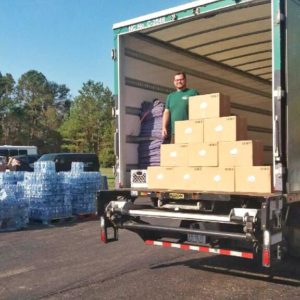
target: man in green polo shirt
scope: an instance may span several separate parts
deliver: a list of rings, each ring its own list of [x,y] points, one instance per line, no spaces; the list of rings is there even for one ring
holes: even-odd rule
[[[162,130],[162,135],[165,140],[170,139],[170,143],[174,143],[175,121],[186,120],[188,119],[188,100],[190,96],[194,96],[198,94],[197,90],[193,89],[188,89],[186,82],[186,75],[184,72],[180,72],[174,75],[174,85],[176,90],[168,95],[162,121],[163,125]],[[170,129],[168,128],[171,124]]]

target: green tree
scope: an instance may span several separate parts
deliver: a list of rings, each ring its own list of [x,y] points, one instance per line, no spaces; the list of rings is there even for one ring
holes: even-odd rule
[[[14,113],[17,108],[17,103],[15,97],[15,82],[11,74],[7,74],[3,76],[0,71],[0,126],[0,136],[2,144],[8,144],[10,135],[10,130],[9,121],[16,118],[15,117]]]
[[[70,100],[69,89],[64,85],[60,85],[54,82],[49,82],[43,73],[34,70],[30,70],[21,76],[17,85],[17,98],[23,110],[23,138],[26,144],[32,144],[38,146],[41,152],[59,151],[62,140],[58,130],[65,117],[68,113],[70,105]]]
[[[100,163],[104,166],[112,166],[114,162],[113,147],[113,122],[111,112],[113,105],[112,92],[101,83],[90,80],[85,83],[72,104],[70,110],[70,115],[60,128],[60,130],[65,142],[63,146],[67,151],[88,152],[94,152],[100,155]]]

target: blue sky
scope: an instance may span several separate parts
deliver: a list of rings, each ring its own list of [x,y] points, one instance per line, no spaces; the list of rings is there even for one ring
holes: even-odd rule
[[[11,73],[16,81],[24,73],[32,69],[42,72],[48,80],[67,85],[70,89],[72,95],[76,96],[83,83],[90,79],[102,82],[113,91],[113,65],[110,54],[113,43],[112,25],[119,22],[190,2],[183,0],[50,0],[0,0],[0,70],[2,74]]]

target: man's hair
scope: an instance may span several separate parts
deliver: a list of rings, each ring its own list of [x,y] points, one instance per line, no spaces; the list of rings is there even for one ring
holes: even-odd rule
[[[179,72],[177,72],[174,76],[174,77],[178,75],[183,75],[184,79],[186,79],[186,73],[181,71]]]

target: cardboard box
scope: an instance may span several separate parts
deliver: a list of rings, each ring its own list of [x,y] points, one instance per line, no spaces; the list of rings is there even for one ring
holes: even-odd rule
[[[187,166],[188,164],[188,145],[186,144],[165,144],[161,145],[161,157],[160,166],[166,167],[175,166]]]
[[[179,144],[182,143],[202,143],[203,141],[203,120],[187,120],[185,121],[179,121],[175,122],[175,143]]]
[[[234,188],[235,184],[234,179],[234,168],[205,167],[148,167],[147,172],[147,179],[148,189],[174,190],[185,191],[198,191],[221,192],[234,192]]]
[[[199,172],[199,168],[185,167],[148,167],[147,172],[147,177],[148,189],[155,189],[178,190],[198,190],[203,188],[203,175],[201,178],[201,172]]]
[[[231,117],[212,118],[208,119],[204,119],[204,141],[207,142],[233,141],[242,140],[247,140],[247,123],[246,118],[235,116],[229,116]]]
[[[214,94],[201,95],[189,97],[189,120],[195,119],[214,118],[219,117],[230,116],[230,97],[219,93],[212,93]]]
[[[202,169],[204,175],[202,181],[203,179],[203,183],[204,187],[203,190],[205,191],[220,192],[234,192],[235,188],[235,175],[234,168],[230,168],[214,167],[203,167]]]
[[[154,166],[152,167],[148,167],[147,170],[147,183],[148,189],[175,189],[176,185],[174,179],[174,168],[172,167],[158,167]]]
[[[245,141],[223,142],[219,142],[219,166],[258,166],[263,164],[264,160],[264,152],[263,145],[262,141],[256,140],[247,140]]]
[[[252,193],[272,193],[272,168],[269,166],[253,166],[251,167],[235,167],[235,192]]]
[[[190,143],[192,144],[188,144],[188,165],[191,166],[218,166],[218,144],[216,143]]]
[[[177,190],[194,191],[198,191],[203,189],[203,179],[204,175],[203,170],[202,168],[184,167],[177,167],[175,168],[174,169],[174,180],[176,184],[177,188],[176,187]]]

